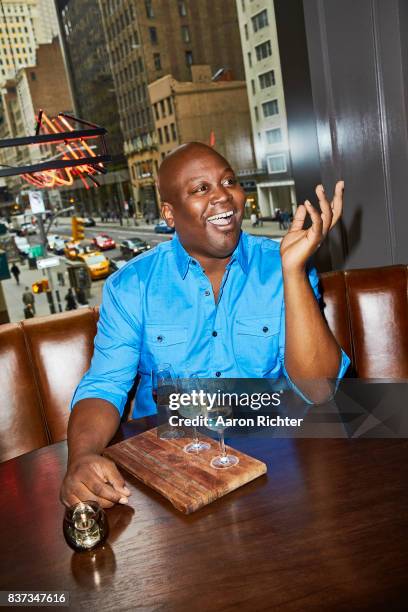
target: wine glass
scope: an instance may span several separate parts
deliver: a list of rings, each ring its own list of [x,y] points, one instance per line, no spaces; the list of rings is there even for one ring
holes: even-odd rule
[[[158,407],[158,410],[162,410],[166,413],[167,421],[172,414],[172,412],[169,407],[169,398],[171,394],[177,392],[176,376],[175,375],[172,366],[168,363],[162,363],[152,369],[151,373],[152,387],[152,393],[153,399]],[[159,438],[165,440],[176,439],[184,437],[184,432],[176,427],[169,424],[165,427],[162,427],[159,431]]]
[[[217,469],[225,469],[236,465],[239,463],[239,459],[236,455],[227,454],[224,437],[224,432],[227,426],[225,420],[231,416],[232,416],[232,407],[228,405],[215,404],[211,409],[206,406],[202,409],[202,413],[205,417],[205,426],[209,429],[218,433],[219,440],[220,454],[213,458],[210,463],[211,466]]]
[[[200,397],[198,393],[200,390],[200,382],[198,376],[194,374],[185,379],[179,379],[179,387],[180,393],[187,393],[191,396],[192,391],[197,391],[197,404],[192,403],[185,406],[181,404],[178,409],[179,414],[186,418],[193,419],[196,417],[201,415],[202,411],[202,407],[200,403]],[[210,449],[211,448],[210,444],[199,439],[199,434],[196,425],[192,425],[193,435],[193,441],[185,446],[183,450],[187,453],[196,454]]]

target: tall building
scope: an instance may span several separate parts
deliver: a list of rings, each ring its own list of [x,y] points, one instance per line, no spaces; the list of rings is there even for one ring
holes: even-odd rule
[[[118,211],[124,200],[129,200],[131,190],[127,164],[123,148],[124,143],[119,121],[119,114],[114,81],[110,64],[98,0],[56,0],[62,45],[73,98],[76,116],[107,129],[106,141],[109,153],[113,159],[113,163],[107,165],[107,174],[97,178],[101,188],[85,190],[81,182],[77,181],[75,192],[71,195],[77,201],[81,202],[88,214],[101,214],[107,209],[112,208]]]
[[[272,215],[277,208],[291,211],[296,202],[294,183],[291,172],[286,111],[273,0],[237,0],[237,7],[249,100],[256,161],[258,205],[263,216]]]
[[[131,166],[132,179],[133,183],[138,180],[142,183],[152,177],[155,179],[159,163],[171,150],[184,142],[199,141],[209,144],[229,161],[237,173],[254,165],[251,126],[248,104],[248,99],[245,81],[225,80],[213,81],[210,66],[192,65],[192,81],[179,82],[169,74],[157,80],[148,86],[149,94],[153,109],[156,132],[157,156],[153,164],[139,162]]]
[[[234,79],[243,80],[244,72],[235,0],[133,0],[123,0],[119,2],[108,0],[99,0],[118,102],[121,128],[124,136],[124,151],[127,157],[129,167],[142,163],[153,164],[156,155],[155,126],[147,88],[148,84],[170,73],[177,81],[191,81],[191,65],[196,64],[209,64],[213,75],[221,68],[231,70]],[[134,192],[139,211],[156,214],[157,209],[156,196],[153,182],[136,180]]]
[[[58,23],[53,0],[0,0],[0,84],[15,77],[18,70],[23,67],[36,64],[36,50],[39,45],[50,43],[58,33]]]

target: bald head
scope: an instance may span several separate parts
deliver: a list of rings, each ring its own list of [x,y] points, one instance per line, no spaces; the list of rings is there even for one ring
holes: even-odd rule
[[[164,159],[160,166],[158,174],[158,187],[162,202],[171,202],[173,205],[177,203],[179,188],[179,179],[181,171],[184,166],[200,157],[214,156],[224,161],[226,166],[229,166],[228,162],[216,151],[211,147],[203,143],[197,142],[190,142],[181,145],[174,150],[168,155]]]

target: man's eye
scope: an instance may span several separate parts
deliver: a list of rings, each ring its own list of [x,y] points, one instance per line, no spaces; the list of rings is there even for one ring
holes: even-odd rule
[[[200,192],[204,192],[207,188],[207,186],[205,185],[200,185],[194,189],[193,192],[193,193]]]
[[[235,177],[230,177],[225,180],[226,185],[227,184],[230,185],[234,185],[238,182],[237,181]]]

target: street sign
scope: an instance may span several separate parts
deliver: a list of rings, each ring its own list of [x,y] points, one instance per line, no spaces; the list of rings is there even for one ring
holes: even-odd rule
[[[41,257],[43,256],[43,246],[41,245],[30,246],[28,255],[30,258]]]
[[[37,260],[37,267],[38,269],[42,269],[59,266],[60,262],[60,261],[59,257],[48,257],[46,258]]]
[[[31,208],[33,214],[36,214],[45,212],[45,207],[42,193],[38,191],[29,191],[29,200]]]

